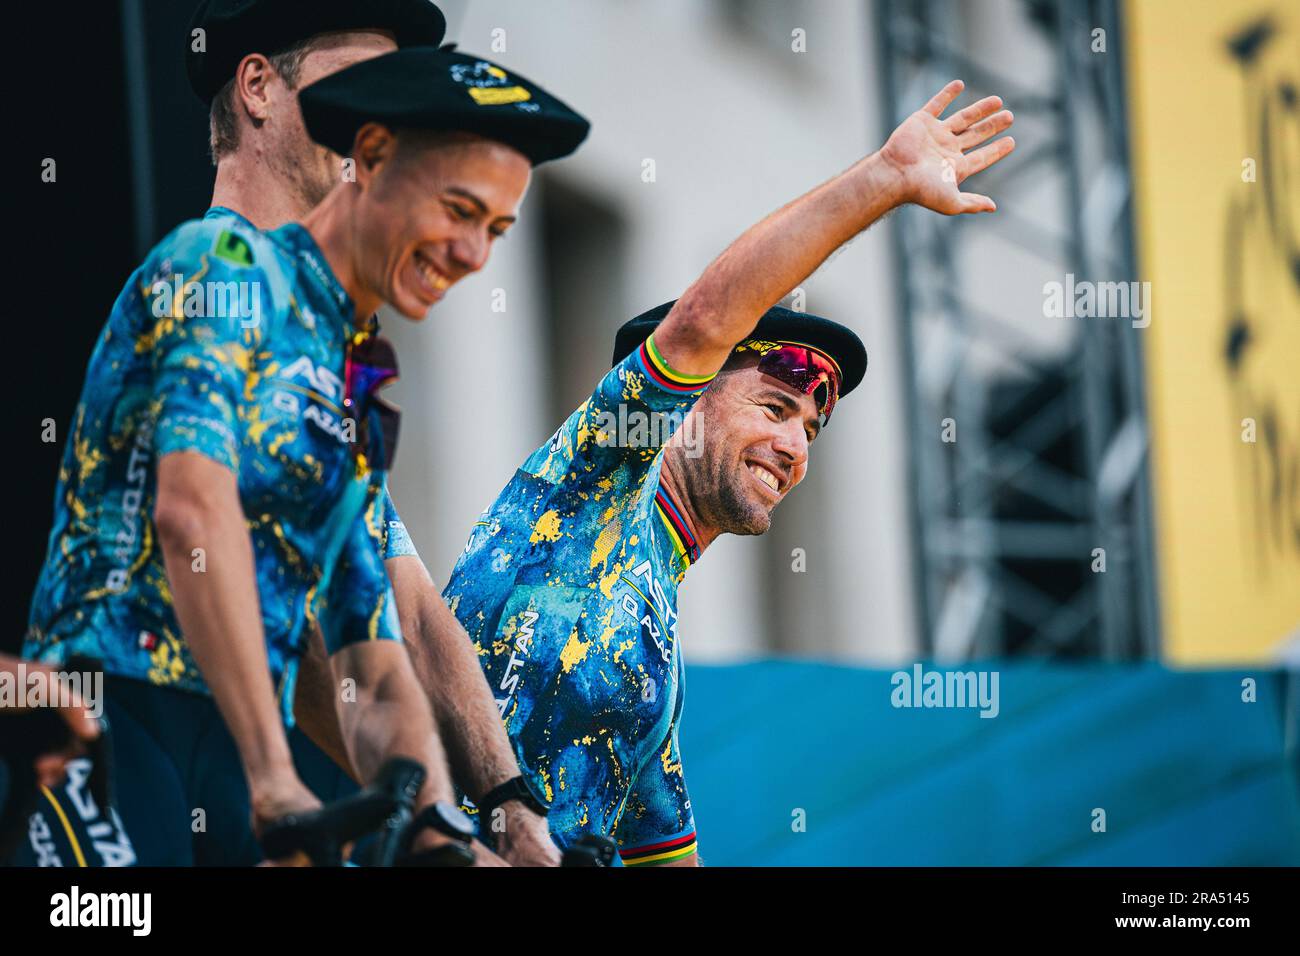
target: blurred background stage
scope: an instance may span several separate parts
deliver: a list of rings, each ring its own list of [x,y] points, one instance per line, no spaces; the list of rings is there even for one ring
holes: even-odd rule
[[[625,318],[679,294],[713,256],[753,221],[877,147],[896,123],[954,75],[968,82],[963,102],[997,91],[1016,114],[1017,153],[968,187],[996,198],[997,215],[954,220],[905,209],[849,245],[798,289],[796,305],[854,326],[872,357],[867,379],[817,447],[809,477],[763,538],[718,541],[683,587],[680,635],[689,666],[683,752],[705,860],[714,863],[1300,863],[1300,268],[1300,10],[1292,0],[978,0],[629,0],[446,0],[450,39],[540,80],[593,119],[593,136],[575,157],[540,171],[516,231],[419,327],[388,317],[404,366],[395,397],[406,413],[393,495],[434,578],[444,580],[478,512],[606,369],[613,331]],[[49,73],[24,78],[22,176],[55,156],[59,182],[18,189],[25,244],[14,273],[46,294],[12,388],[26,435],[52,416],[66,435],[88,355],[114,297],[139,257],[178,222],[202,214],[211,188],[204,113],[183,79],[189,0],[122,0],[79,9],[74,31],[56,7],[23,10],[12,35],[51,44]],[[15,647],[44,547],[60,445],[24,445],[12,529],[8,647]],[[920,659],[930,667],[1000,673],[1000,713],[892,707],[890,674]],[[1073,281],[1151,283],[1145,319],[1046,316],[1045,285]],[[1107,811],[1107,832],[1092,832],[1094,808]]]

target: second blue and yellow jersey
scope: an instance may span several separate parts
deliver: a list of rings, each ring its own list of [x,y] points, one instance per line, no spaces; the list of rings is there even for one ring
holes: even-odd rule
[[[294,223],[264,234],[226,210],[215,210],[205,219],[183,224],[154,248],[118,296],[94,351],[60,466],[49,547],[31,609],[25,656],[57,663],[76,653],[100,659],[109,673],[202,693],[207,690],[179,625],[153,517],[159,460],[168,454],[195,451],[233,472],[249,530],[270,669],[289,721],[294,673],[310,621],[319,620],[330,652],[350,642],[400,638],[393,596],[383,565],[387,525],[385,474],[370,468],[364,438],[380,433],[343,415],[346,342],[369,331],[353,326],[353,305],[308,231]],[[182,559],[183,573],[206,574],[206,556],[200,547]]]
[[[562,846],[589,832],[614,836],[626,864],[668,862],[694,853],[695,829],[677,741],[685,685],[677,634],[677,587],[698,551],[677,504],[660,483],[664,446],[710,381],[676,374],[657,352],[652,338],[610,371],[590,396],[524,464],[477,524],[443,594],[475,644],[523,772],[552,805],[549,825]]]
[[[396,557],[419,555],[386,487],[383,492],[382,515],[383,526],[382,553],[385,560]],[[256,228],[245,217],[227,207],[212,207],[205,216],[205,220],[210,222],[220,219],[228,219],[243,229],[252,230]],[[374,327],[378,329],[377,322]]]

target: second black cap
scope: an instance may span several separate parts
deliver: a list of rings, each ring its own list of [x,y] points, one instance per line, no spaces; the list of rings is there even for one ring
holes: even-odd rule
[[[345,156],[351,151],[356,133],[366,122],[378,122],[395,130],[410,129],[471,132],[506,144],[524,154],[534,165],[571,154],[587,136],[591,124],[573,109],[529,79],[483,58],[446,49],[411,47],[360,62],[325,77],[299,92],[299,102],[308,132],[315,141]]]

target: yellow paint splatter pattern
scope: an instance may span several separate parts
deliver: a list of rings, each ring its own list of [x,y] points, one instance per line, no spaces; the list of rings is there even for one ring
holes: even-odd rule
[[[383,561],[390,547],[410,547],[379,472],[355,473],[352,448],[341,436],[339,423],[345,338],[352,334],[351,306],[308,234],[297,225],[262,234],[230,213],[214,211],[207,219],[182,225],[151,252],[117,299],[92,357],[61,465],[51,543],[32,604],[25,655],[54,662],[80,652],[104,661],[107,672],[204,693],[208,691],[182,636],[152,522],[159,459],[174,452],[197,452],[235,472],[249,528],[271,673],[276,685],[283,687],[302,647],[304,621],[320,606],[323,627],[333,648],[350,641],[400,637]],[[235,233],[248,249],[248,262],[222,255],[224,233]]]
[[[652,375],[640,350],[617,365],[544,445],[531,455],[477,524],[443,594],[474,642],[520,763],[537,789],[554,801],[549,821],[559,842],[566,845],[585,832],[613,833],[623,845],[636,846],[660,833],[675,835],[684,822],[693,826],[679,757],[673,756],[682,699],[681,661],[676,633],[676,594],[687,561],[666,532],[656,502],[663,448],[622,441],[619,422],[654,413],[685,415],[708,382],[670,388],[661,369]],[[625,812],[634,794],[638,812]]]

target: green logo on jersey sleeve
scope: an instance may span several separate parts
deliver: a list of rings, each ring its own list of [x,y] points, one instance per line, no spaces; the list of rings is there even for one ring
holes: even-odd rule
[[[218,236],[215,248],[215,254],[221,259],[238,266],[252,266],[254,261],[251,247],[244,239],[229,231],[224,231]]]

